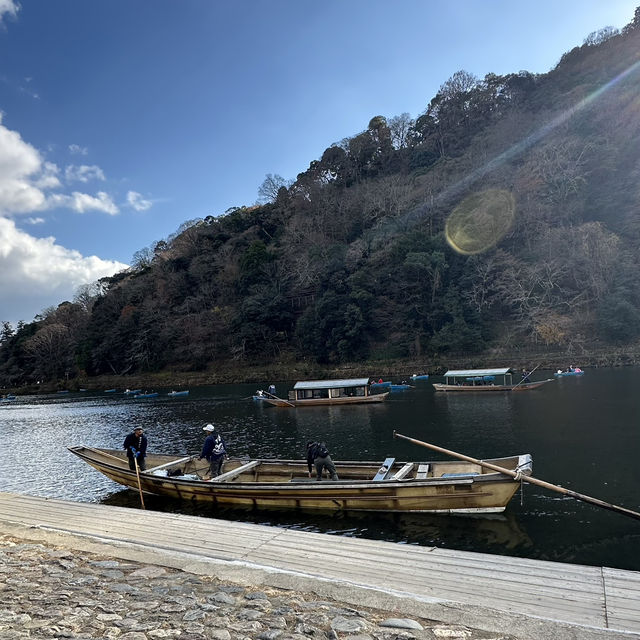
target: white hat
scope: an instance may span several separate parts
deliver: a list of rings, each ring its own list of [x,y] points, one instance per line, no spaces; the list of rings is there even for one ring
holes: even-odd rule
[[[215,431],[215,426],[209,423],[204,427],[203,428],[204,431],[210,432]]]

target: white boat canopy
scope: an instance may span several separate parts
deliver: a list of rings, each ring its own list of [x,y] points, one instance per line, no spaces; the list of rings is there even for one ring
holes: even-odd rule
[[[479,369],[457,370],[450,370],[445,373],[443,377],[470,377],[506,375],[513,372],[511,368],[498,368],[494,369]]]
[[[369,378],[359,378],[357,379],[346,379],[315,381],[303,381],[297,382],[294,386],[294,390],[309,390],[328,389],[354,387],[368,386]]]

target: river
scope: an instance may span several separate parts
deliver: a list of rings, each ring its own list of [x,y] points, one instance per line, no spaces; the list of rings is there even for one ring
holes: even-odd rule
[[[391,394],[388,402],[372,405],[290,408],[265,407],[249,398],[258,387],[266,388],[271,380],[259,385],[218,385],[190,389],[189,397],[169,398],[165,389],[157,399],[136,400],[123,394],[92,390],[77,393],[27,396],[0,403],[0,431],[4,443],[0,490],[47,497],[140,508],[138,493],[120,487],[68,452],[67,447],[78,445],[118,448],[134,425],[142,425],[148,435],[150,452],[190,454],[199,452],[205,435],[201,427],[213,421],[224,436],[231,456],[303,458],[306,441],[320,438],[328,443],[334,460],[383,460],[389,455],[401,460],[443,459],[441,455],[408,442],[392,438],[394,431],[478,458],[490,458],[530,452],[533,458],[534,477],[640,512],[640,405],[635,378],[640,368],[590,369],[581,377],[560,378],[532,392],[485,394],[435,394],[429,381],[415,383],[415,389]],[[634,570],[640,570],[640,521],[525,483],[502,516],[480,517],[415,514],[323,514],[222,509],[206,505],[188,505],[150,496],[145,498],[145,508],[396,542]],[[284,398],[292,382],[275,382],[278,394]],[[535,372],[533,379],[552,377],[552,372]]]

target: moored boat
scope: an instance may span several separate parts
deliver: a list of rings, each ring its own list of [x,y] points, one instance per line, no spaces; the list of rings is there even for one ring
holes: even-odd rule
[[[144,393],[140,393],[133,395],[134,399],[139,399],[154,398],[158,396],[160,394],[157,392],[146,392]]]
[[[210,464],[196,456],[147,455],[147,471],[131,472],[125,451],[77,446],[68,450],[117,483],[145,493],[192,501],[205,501],[224,506],[244,506],[255,508],[321,509],[390,512],[494,513],[503,511],[521,483],[505,473],[496,472],[474,463],[462,461],[398,462],[393,458],[387,458],[383,463],[351,461],[335,462],[340,480],[319,482],[309,479],[306,460],[229,459],[225,464],[224,471],[219,477],[204,481]],[[532,460],[529,454],[483,460],[523,475],[531,475]]]
[[[404,391],[412,389],[416,388],[415,387],[406,383],[401,383],[397,384],[391,384],[388,389],[392,392]]]
[[[137,389],[129,390],[131,389],[126,389],[123,393],[126,395],[134,395],[142,393],[142,389]]]
[[[170,397],[181,397],[188,396],[189,394],[189,390],[186,390],[178,391],[173,390],[167,394]]]
[[[267,403],[280,407],[294,407],[318,405],[349,404],[379,402],[384,401],[388,395],[388,391],[376,394],[370,394],[369,378],[360,378],[356,379],[346,379],[315,381],[302,381],[296,382],[293,389],[288,393],[288,400],[266,393],[263,400]]]
[[[414,381],[422,381],[430,379],[428,374],[414,374],[410,376],[410,379]]]
[[[535,389],[553,380],[554,378],[530,382],[527,376],[517,383],[513,384],[513,370],[509,368],[498,368],[494,369],[481,369],[449,370],[444,375],[445,383],[433,383],[434,391],[443,392],[486,392],[509,391],[525,391]]]

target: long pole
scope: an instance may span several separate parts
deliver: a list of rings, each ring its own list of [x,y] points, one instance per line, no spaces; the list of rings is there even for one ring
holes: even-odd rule
[[[479,465],[541,487],[555,491],[581,501],[589,503],[640,520],[640,513],[570,490],[527,475],[521,475],[509,469],[504,468],[494,464],[480,460],[422,441],[408,437],[398,433],[394,430],[393,434],[394,438],[400,438],[421,446],[443,453],[452,457],[474,463]]]
[[[515,388],[517,387],[524,382],[525,378],[524,376],[513,388]],[[528,372],[527,377],[531,375],[540,365],[539,363],[532,371]]]
[[[134,455],[134,459],[133,457],[135,467],[138,485],[141,504],[143,510],[146,510],[143,497],[143,493],[141,487],[141,483],[140,479],[139,468],[137,460],[137,459]]]

